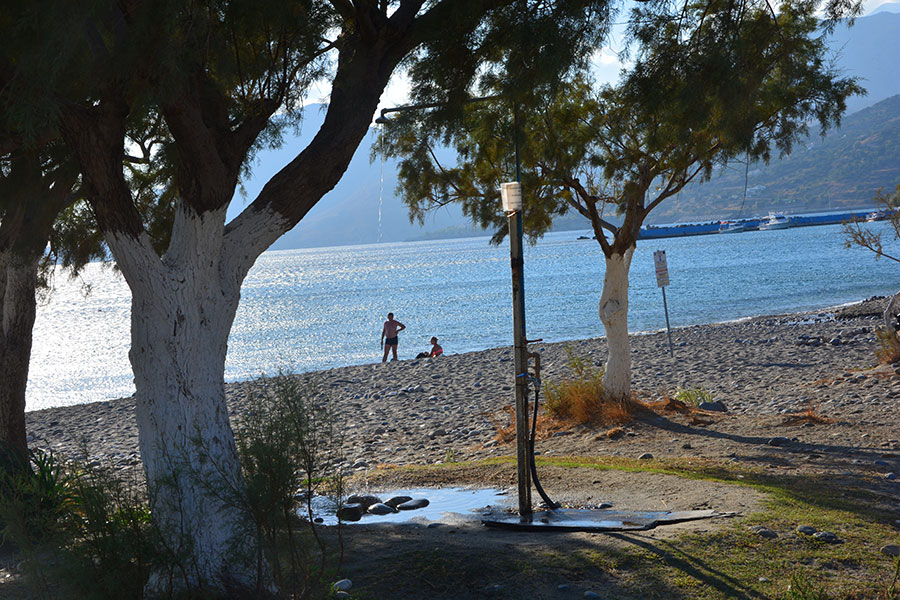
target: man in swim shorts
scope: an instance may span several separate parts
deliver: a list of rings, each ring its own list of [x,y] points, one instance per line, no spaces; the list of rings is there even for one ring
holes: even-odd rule
[[[381,338],[381,345],[384,350],[382,363],[386,362],[390,350],[394,353],[392,360],[398,360],[397,354],[398,340],[398,333],[406,328],[405,325],[395,320],[393,313],[387,313],[388,320],[384,322]]]

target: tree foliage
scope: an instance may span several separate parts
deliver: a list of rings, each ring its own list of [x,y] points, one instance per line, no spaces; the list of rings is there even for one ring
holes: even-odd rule
[[[708,179],[714,170],[737,156],[764,161],[790,152],[795,142],[808,134],[810,119],[824,128],[839,123],[848,95],[862,92],[854,80],[841,77],[828,62],[827,49],[813,2],[785,3],[776,16],[767,4],[711,1],[674,7],[660,3],[642,3],[631,13],[629,35],[634,64],[614,86],[596,84],[583,72],[559,84],[541,87],[526,105],[510,100],[468,104],[459,119],[448,123],[421,113],[402,113],[385,130],[387,155],[400,158],[400,188],[413,218],[421,218],[429,208],[456,201],[479,226],[496,228],[495,242],[504,236],[505,219],[499,210],[498,183],[514,179],[514,112],[518,112],[523,185],[526,193],[525,226],[533,236],[542,236],[556,216],[574,208],[592,221],[598,230],[620,231],[608,218],[614,210],[624,222],[619,247],[627,247],[648,213],[691,181]],[[440,160],[442,144],[451,145],[458,158],[456,165]]]

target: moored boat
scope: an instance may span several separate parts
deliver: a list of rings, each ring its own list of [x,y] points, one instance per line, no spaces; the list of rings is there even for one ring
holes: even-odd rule
[[[746,231],[747,227],[745,223],[729,221],[722,221],[719,228],[718,233],[736,233]]]
[[[776,230],[789,228],[791,224],[789,218],[780,213],[770,212],[767,218],[760,221],[758,228],[760,231],[767,230]]]

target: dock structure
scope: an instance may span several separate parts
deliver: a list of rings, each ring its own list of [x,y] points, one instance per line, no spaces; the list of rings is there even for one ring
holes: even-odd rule
[[[655,239],[715,234],[719,233],[722,225],[722,221],[710,221],[697,223],[685,223],[642,227],[639,232],[638,239]],[[861,210],[836,213],[800,215],[789,215],[790,227],[800,227],[839,224],[853,220],[865,220],[874,214],[878,214],[877,218],[868,220],[883,220],[890,216],[886,213],[873,213],[873,209]],[[753,231],[758,229],[761,221],[765,221],[768,217],[756,217],[752,218],[729,220],[729,223],[744,225],[744,231]]]

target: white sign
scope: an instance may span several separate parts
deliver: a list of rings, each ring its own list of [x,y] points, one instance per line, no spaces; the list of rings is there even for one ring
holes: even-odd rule
[[[666,255],[664,250],[654,251],[654,263],[658,287],[665,287],[669,285],[669,276],[667,266]]]

